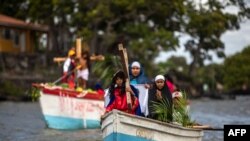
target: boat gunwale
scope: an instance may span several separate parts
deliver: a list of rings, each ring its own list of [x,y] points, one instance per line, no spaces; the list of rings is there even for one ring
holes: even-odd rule
[[[189,130],[198,131],[202,131],[202,129],[189,127],[184,127],[180,125],[177,125],[169,123],[156,120],[148,118],[135,115],[134,115],[127,113],[114,109],[115,110],[111,110],[113,111],[106,114],[102,117],[102,120],[107,119],[105,118],[114,113],[117,113],[121,115],[125,115],[131,117],[131,118],[135,118],[142,119],[147,121],[152,122],[159,124],[164,124],[168,126],[170,126],[174,128],[179,128],[183,130],[187,130],[191,131]]]
[[[161,134],[175,136],[179,136],[185,138],[196,139],[201,140],[204,135],[204,133],[202,129],[198,129],[190,127],[184,127],[180,125],[170,124],[172,123],[166,123],[159,121],[151,119],[145,118],[147,117],[142,117],[135,115],[129,114],[115,109],[115,110],[112,111],[102,116],[101,127],[101,131],[103,132],[107,132],[103,137],[110,135],[112,133],[124,133],[123,128],[121,131],[121,127],[124,128],[128,128],[128,127],[132,128],[136,128],[138,130],[142,129],[143,130],[152,131]],[[137,120],[140,120],[141,118],[142,122],[137,123]],[[153,126],[147,126],[147,123],[148,121],[149,123],[148,125],[152,125]],[[128,135],[133,134],[130,134],[134,132],[128,132]],[[162,128],[160,128],[164,126],[166,127]],[[131,118],[131,120],[129,119],[127,118]],[[134,122],[133,118],[135,118]],[[157,128],[152,128],[155,127]]]
[[[43,87],[45,88],[40,88],[40,91],[43,92],[44,95],[50,95],[59,96],[63,96],[63,97],[67,96],[78,99],[84,99],[93,100],[102,101],[104,100],[104,96],[97,93],[87,92],[85,93],[79,92],[72,90],[68,89],[54,88],[47,88]],[[83,94],[82,96],[80,95]]]

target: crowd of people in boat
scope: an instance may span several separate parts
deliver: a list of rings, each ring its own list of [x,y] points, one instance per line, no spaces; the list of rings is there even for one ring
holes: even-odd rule
[[[128,113],[150,118],[158,120],[157,115],[154,108],[152,108],[154,103],[160,103],[165,101],[166,108],[168,113],[166,118],[167,122],[174,122],[177,120],[172,116],[176,114],[175,109],[178,108],[179,101],[182,97],[182,93],[175,88],[175,86],[172,82],[168,80],[166,74],[165,76],[160,74],[155,77],[153,81],[148,79],[144,74],[141,64],[138,61],[132,62],[129,68],[129,73],[130,77],[129,82],[130,85],[126,86],[126,78],[124,72],[121,70],[117,71],[113,76],[112,81],[109,87],[106,91],[105,99],[105,103],[106,113],[107,113],[115,109]],[[131,97],[131,109],[127,104],[127,99],[126,95],[127,91]],[[138,84],[142,86],[146,89],[149,91],[139,91],[136,87]],[[144,102],[146,99],[146,103]]]
[[[166,101],[168,114],[167,115],[167,121],[171,122],[174,121],[173,116],[174,109],[178,100],[182,98],[182,94],[176,87],[171,79],[168,74],[163,75],[159,74],[152,80],[148,79],[144,73],[143,66],[137,61],[133,61],[129,66],[129,85],[126,85],[126,77],[125,73],[121,70],[117,71],[113,76],[110,86],[106,89],[105,100],[105,107],[106,109],[105,114],[115,109],[128,113],[140,116],[147,117],[154,119],[157,119],[155,112],[152,107],[154,102],[159,102]],[[82,52],[80,59],[76,57],[75,47],[69,50],[67,59],[65,61],[63,67],[63,78],[62,82],[68,84],[69,88],[74,88],[79,87],[83,89],[87,88],[87,82],[89,78],[90,64],[90,57],[88,52]],[[147,91],[144,93],[140,91],[135,87],[139,84],[144,87]],[[130,106],[128,105],[126,93],[130,93],[131,101]],[[75,84],[75,78],[78,81]]]

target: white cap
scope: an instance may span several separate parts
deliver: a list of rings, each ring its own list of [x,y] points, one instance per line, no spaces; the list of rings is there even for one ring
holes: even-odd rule
[[[177,98],[182,97],[182,93],[178,91],[176,91],[172,93],[172,98]]]
[[[155,77],[155,81],[160,80],[164,80],[165,82],[165,77],[162,75],[158,75]]]
[[[139,62],[135,61],[131,64],[131,67],[136,67],[140,68],[141,66]]]

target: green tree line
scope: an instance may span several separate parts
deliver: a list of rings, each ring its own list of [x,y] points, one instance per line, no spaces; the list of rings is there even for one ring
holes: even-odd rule
[[[156,75],[155,72],[165,72],[168,70],[160,65],[155,64],[154,59],[158,56],[161,51],[165,51],[174,50],[180,47],[179,42],[180,37],[184,34],[192,37],[185,44],[186,51],[191,53],[192,61],[190,65],[186,65],[188,76],[194,79],[199,75],[198,68],[203,67],[205,60],[212,59],[208,52],[211,51],[217,53],[218,57],[225,57],[224,50],[225,46],[221,39],[222,34],[229,30],[236,30],[240,28],[240,22],[245,19],[250,17],[250,10],[247,6],[247,1],[243,0],[230,0],[226,1],[214,0],[209,0],[205,3],[197,3],[191,0],[159,0],[155,1],[147,0],[73,0],[21,0],[17,1],[1,0],[0,13],[4,14],[35,23],[49,25],[52,44],[53,48],[52,52],[56,52],[59,54],[66,51],[73,45],[76,38],[81,37],[89,44],[91,53],[100,54],[104,54],[107,59],[105,62],[99,62],[94,65],[98,68],[93,68],[93,73],[103,79],[107,79],[107,76],[113,72],[115,67],[109,67],[112,65],[119,67],[117,55],[117,44],[122,42],[128,51],[130,61],[135,60],[139,60],[143,65],[149,77]],[[238,8],[238,13],[228,13],[224,10],[232,6]],[[100,67],[105,68],[105,71],[99,71]],[[177,67],[173,63],[171,67]]]

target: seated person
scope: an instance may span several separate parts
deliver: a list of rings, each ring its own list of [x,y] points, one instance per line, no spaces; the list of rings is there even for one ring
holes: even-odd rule
[[[131,85],[127,89],[125,85],[126,82],[125,75],[123,71],[119,71],[115,73],[112,79],[111,85],[110,86],[108,90],[108,95],[110,99],[109,103],[106,108],[106,113],[111,111],[114,109],[115,109],[128,113],[135,114],[140,111],[138,96],[138,90],[136,89]],[[130,92],[131,95],[131,99],[132,109],[129,109],[127,103],[126,92]]]

